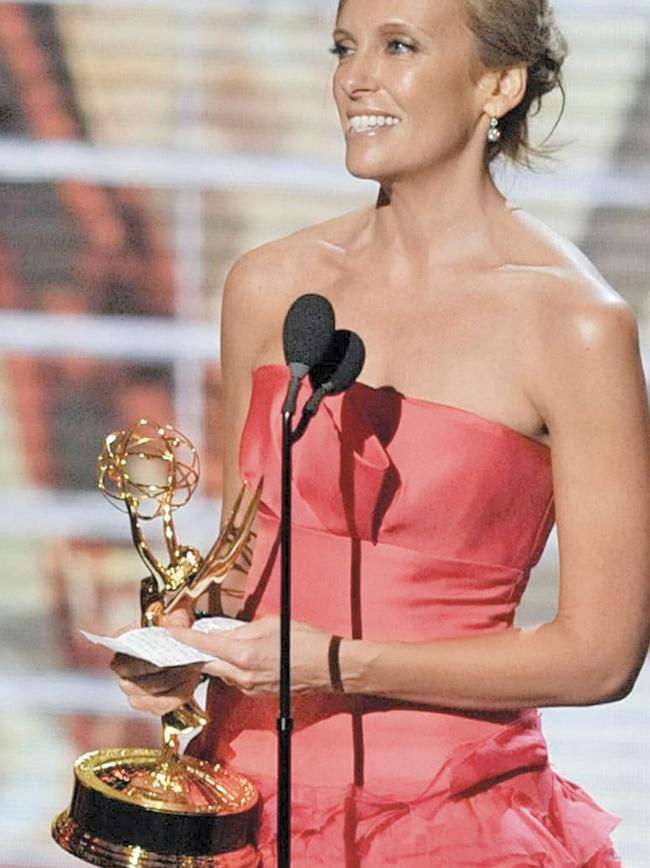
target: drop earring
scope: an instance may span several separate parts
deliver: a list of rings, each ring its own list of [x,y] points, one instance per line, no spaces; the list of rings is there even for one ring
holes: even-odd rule
[[[498,127],[499,123],[499,118],[495,117],[491,117],[490,122],[490,128],[487,135],[487,139],[489,143],[494,144],[498,143],[502,139],[502,134]]]

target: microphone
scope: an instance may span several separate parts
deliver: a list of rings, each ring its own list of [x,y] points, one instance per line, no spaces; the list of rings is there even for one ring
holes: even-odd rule
[[[282,413],[281,506],[280,527],[280,623],[279,706],[276,724],[278,739],[278,776],[277,851],[279,868],[287,868],[290,864],[291,791],[291,736],[294,722],[291,716],[291,614],[292,446],[304,432],[324,395],[342,391],[354,382],[364,364],[365,350],[359,337],[351,332],[335,331],[335,318],[332,306],[324,297],[314,294],[300,296],[291,306],[284,321],[283,332],[284,355],[292,375]],[[312,386],[315,390],[303,411],[299,426],[292,432],[292,422],[301,381],[309,371],[312,375]]]
[[[320,295],[306,294],[295,300],[287,313],[283,327],[283,342],[285,359],[289,367],[291,378],[282,412],[281,505],[280,530],[280,654],[279,677],[280,684],[278,717],[276,722],[278,738],[278,784],[277,847],[279,868],[288,868],[290,861],[291,769],[291,735],[292,731],[290,662],[291,654],[291,545],[292,511],[291,485],[292,473],[292,423],[300,384],[304,377],[321,359],[331,343],[335,327],[334,311],[329,301]]]
[[[335,330],[329,348],[320,364],[314,367],[310,373],[310,380],[315,390],[303,409],[301,420],[292,436],[292,442],[296,442],[304,434],[309,423],[317,411],[324,396],[342,393],[358,378],[365,362],[365,346],[358,334],[348,330]]]
[[[284,353],[291,375],[291,381],[283,411],[293,415],[300,383],[306,374],[321,360],[331,343],[335,327],[335,315],[331,303],[319,294],[304,294],[294,301],[286,315],[283,327],[283,339]]]

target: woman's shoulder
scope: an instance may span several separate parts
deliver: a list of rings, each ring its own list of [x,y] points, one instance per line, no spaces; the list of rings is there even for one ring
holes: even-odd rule
[[[302,294],[321,291],[334,283],[345,251],[355,236],[360,232],[372,209],[368,208],[346,214],[335,219],[302,229],[253,249],[241,256],[232,267],[225,283],[222,302],[222,332],[225,345],[229,332],[236,330],[245,322],[247,341],[247,352],[253,365],[263,360],[279,358],[281,348],[279,344],[283,320],[292,302]]]
[[[632,370],[638,361],[638,327],[634,311],[617,290],[612,287],[585,254],[574,244],[529,214],[518,211],[515,216],[527,245],[528,253],[526,261],[515,264],[514,271],[519,273],[519,280],[512,285],[525,295],[524,311],[519,338],[527,349],[531,389],[539,408],[549,408],[562,393],[583,384],[584,388],[592,391],[600,375],[604,381],[610,370]]]
[[[342,215],[330,220],[303,228],[250,250],[237,259],[228,276],[226,283],[226,291],[240,295],[261,294],[278,302],[278,295],[293,299],[298,291],[310,292],[309,282],[323,283],[324,272],[336,266],[336,261],[366,224],[373,208],[365,207]]]
[[[518,291],[525,291],[527,302],[526,306],[531,321],[545,341],[553,343],[563,339],[579,339],[589,332],[593,338],[602,329],[624,327],[636,322],[633,310],[617,289],[612,286],[583,252],[572,242],[527,212],[517,209],[513,214],[515,231],[510,242],[519,251],[519,255],[510,258],[507,268],[513,276],[512,286]]]

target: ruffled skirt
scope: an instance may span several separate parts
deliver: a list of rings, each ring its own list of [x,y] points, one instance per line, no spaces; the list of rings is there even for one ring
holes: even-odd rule
[[[355,786],[337,774],[340,740],[316,737],[311,726],[297,734],[316,742],[317,753],[309,756],[323,758],[330,776],[305,763],[297,751],[292,786],[291,836],[291,868],[322,866],[333,868],[383,868],[394,864],[404,868],[614,868],[622,868],[608,837],[620,820],[600,807],[584,790],[557,774],[550,766],[537,710],[527,710],[510,723],[492,729],[490,735],[457,744],[442,760],[430,778],[423,779],[422,770],[429,765],[422,749],[423,763],[382,784],[382,788]],[[268,751],[275,742],[267,731],[245,731],[246,749],[234,754],[229,737],[220,745],[218,732],[227,715],[214,712],[211,722],[188,748],[188,752],[207,760],[227,757],[256,784],[262,796],[258,840],[265,868],[276,868],[276,808],[275,752]],[[398,740],[393,742],[393,752],[403,756]],[[477,735],[485,723],[475,720]],[[219,704],[215,690],[212,703]],[[445,728],[453,724],[445,718]]]
[[[561,868],[623,868],[608,838],[618,819],[602,810],[583,790],[548,769],[525,772],[471,792],[450,797],[432,787],[415,800],[407,801],[374,796],[362,788],[352,787],[345,790],[293,785],[291,863],[296,868],[323,866],[335,868],[381,868],[392,865],[408,868]],[[265,868],[276,866],[276,781],[257,779],[263,803],[259,842]]]

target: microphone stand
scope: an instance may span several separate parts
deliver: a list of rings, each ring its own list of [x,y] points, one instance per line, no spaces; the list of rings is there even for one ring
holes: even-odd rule
[[[290,643],[291,611],[291,536],[292,514],[291,486],[292,472],[292,420],[295,413],[297,393],[300,380],[293,376],[288,395],[282,410],[281,500],[281,589],[280,612],[280,671],[279,716],[277,720],[278,746],[277,868],[289,868],[290,864],[291,777],[291,738],[293,727],[293,720],[291,716]]]
[[[278,739],[277,845],[277,868],[290,868],[291,788],[291,739],[294,723],[291,713],[291,602],[292,446],[303,435],[311,419],[315,414],[322,399],[326,394],[343,391],[359,376],[366,355],[362,340],[353,332],[334,332],[334,319],[332,310],[330,332],[326,335],[329,343],[335,336],[348,336],[342,359],[330,379],[316,388],[303,410],[302,417],[294,432],[292,428],[301,381],[312,368],[314,363],[289,361],[291,378],[282,412],[280,545],[281,549],[279,704],[279,713],[276,723]],[[286,320],[285,321],[285,355],[291,358],[291,353],[287,351]],[[315,356],[323,357],[326,345]],[[323,322],[317,323],[323,337]],[[322,310],[319,318],[326,320]],[[306,296],[310,304],[313,297]],[[320,298],[324,305],[330,304]],[[292,328],[296,325],[291,321]]]

